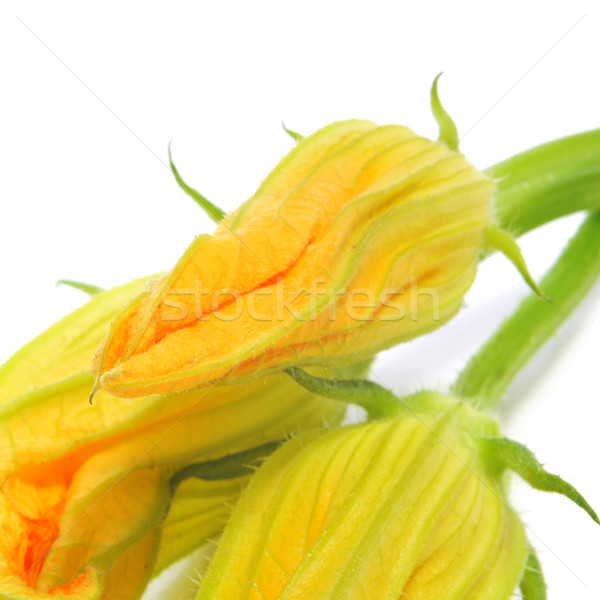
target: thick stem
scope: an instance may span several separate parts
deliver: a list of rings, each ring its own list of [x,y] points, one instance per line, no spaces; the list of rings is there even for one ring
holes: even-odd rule
[[[549,304],[532,294],[523,301],[515,312],[504,322],[493,336],[470,361],[453,386],[453,392],[462,398],[469,399],[479,408],[488,408],[497,403],[517,373],[567,318],[573,311],[600,275],[600,212],[589,216],[572,239],[557,261],[539,285],[553,302]]]
[[[600,210],[600,129],[553,141],[519,154],[487,169],[485,173],[496,180],[496,191],[494,203],[495,220],[498,225],[517,236],[565,215],[585,210]]]

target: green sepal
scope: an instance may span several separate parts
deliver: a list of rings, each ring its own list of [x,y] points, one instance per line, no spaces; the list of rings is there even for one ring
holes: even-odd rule
[[[286,371],[297,383],[312,393],[331,399],[360,406],[365,409],[369,417],[374,419],[392,416],[399,413],[403,407],[402,401],[390,391],[374,382],[367,380],[348,380],[323,378],[314,376],[298,368],[294,367],[286,370]]]
[[[547,596],[546,591],[546,586],[540,562],[534,549],[529,545],[529,552],[524,572],[519,585],[523,600],[546,600]]]
[[[297,143],[304,139],[304,136],[292,130],[287,128],[284,122],[282,120],[282,127],[285,132]]]
[[[600,277],[600,212],[588,216],[541,282],[541,286],[552,299],[553,303],[542,303],[533,293],[524,299],[515,312],[504,321],[492,336],[470,360],[450,390],[456,396],[468,400],[478,409],[488,409],[500,401],[504,393],[517,374],[531,358],[567,319]]]
[[[170,145],[169,144],[168,152],[170,168],[180,188],[193,199],[216,224],[220,223],[224,218],[226,213],[193,188],[188,185],[181,177],[173,162],[172,158]]]
[[[442,73],[441,71],[435,78],[431,88],[431,106],[433,114],[438,124],[440,132],[439,136],[439,140],[447,145],[449,149],[458,151],[459,147],[459,138],[457,129],[454,122],[448,113],[441,104],[438,93],[437,85]]]
[[[504,438],[492,438],[482,441],[482,452],[490,467],[499,471],[509,469],[516,473],[532,487],[537,490],[558,493],[566,497],[586,511],[596,523],[600,524],[600,520],[595,512],[579,492],[570,484],[557,475],[547,472],[528,448],[520,443]]]
[[[515,239],[509,233],[494,225],[488,225],[484,231],[485,246],[490,249],[498,250],[508,258],[513,264],[534,293],[547,302],[552,302],[542,292],[533,278],[530,273],[522,253]]]
[[[61,279],[56,282],[56,286],[62,285],[66,285],[76,289],[84,292],[91,297],[95,296],[99,293],[104,291],[104,289],[100,287],[95,285],[82,282],[72,281],[74,280]]]
[[[237,478],[247,475],[252,474],[264,459],[278,448],[286,440],[277,440],[213,460],[190,464],[175,473],[170,480],[170,486],[173,494],[180,483],[192,477],[206,481],[218,481]]]

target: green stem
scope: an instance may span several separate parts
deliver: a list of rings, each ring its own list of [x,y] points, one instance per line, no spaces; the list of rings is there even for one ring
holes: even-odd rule
[[[397,415],[404,406],[401,400],[390,391],[375,383],[367,380],[328,379],[311,375],[305,371],[296,367],[285,370],[287,374],[291,376],[296,382],[312,393],[348,404],[355,404],[364,408],[370,419],[376,419]]]
[[[496,180],[496,194],[494,205],[496,224],[517,236],[562,216],[585,210],[600,210],[600,129],[552,141],[519,154],[487,169],[485,173]]]
[[[557,261],[541,282],[540,286],[553,302],[546,303],[533,294],[527,297],[518,308],[500,327],[492,337],[470,361],[453,386],[453,392],[462,398],[469,399],[479,408],[488,408],[496,404],[518,372],[566,319],[573,311],[600,275],[600,212],[589,216],[572,239]]]

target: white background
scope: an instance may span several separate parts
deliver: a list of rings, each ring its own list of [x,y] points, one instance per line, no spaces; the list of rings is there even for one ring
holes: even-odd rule
[[[587,3],[507,2],[497,3],[417,2],[101,2],[5,3],[0,14],[0,159],[1,361],[45,327],[85,301],[80,291],[55,287],[56,279],[71,278],[107,287],[170,267],[197,233],[211,231],[211,223],[177,187],[165,163],[170,139],[176,163],[185,179],[228,211],[248,197],[293,142],[281,131],[281,120],[304,135],[333,120],[358,117],[385,123],[402,123],[431,138],[438,134],[428,106],[431,80],[441,70],[440,95],[464,137],[460,147],[473,163],[482,168],[538,143],[599,126],[600,89],[596,75],[600,54],[599,19]],[[599,288],[516,381],[501,408],[507,434],[528,444],[549,469],[572,481],[596,508],[600,508],[598,342],[600,334]],[[527,290],[512,267],[498,256],[486,261],[461,315],[435,335],[384,353],[375,365],[378,377],[401,394],[425,387],[443,389],[481,342]],[[513,497],[544,563],[551,600],[600,598],[600,531],[581,510],[561,498],[530,491],[515,481]],[[541,276],[581,218],[572,217],[522,239],[534,275]]]

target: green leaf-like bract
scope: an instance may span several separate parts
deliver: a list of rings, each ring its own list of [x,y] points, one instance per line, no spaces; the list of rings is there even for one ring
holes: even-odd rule
[[[491,407],[499,401],[515,376],[574,310],[600,276],[600,212],[590,216],[586,219],[559,258],[542,280],[540,286],[553,302],[549,303],[540,302],[538,297],[532,294],[524,300],[513,314],[508,317],[495,333],[471,359],[452,388],[453,394],[464,399],[470,399],[473,405],[481,409]]]
[[[458,151],[459,140],[457,128],[451,117],[441,104],[438,93],[437,87],[438,81],[443,73],[439,73],[432,84],[431,93],[431,108],[440,130],[439,140],[447,145],[449,149]]]
[[[600,520],[595,512],[579,492],[570,484],[557,475],[547,472],[539,462],[533,453],[525,446],[515,441],[504,438],[493,438],[482,441],[483,452],[491,467],[501,471],[506,468],[515,472],[536,490],[558,493],[565,496],[583,509],[596,523],[600,524]]]
[[[210,201],[196,190],[188,185],[181,177],[172,160],[171,151],[170,146],[168,150],[170,168],[178,184],[184,192],[196,201],[196,202],[213,221],[218,224],[225,217],[225,212]]]
[[[534,549],[530,547],[526,565],[519,587],[524,600],[546,600],[546,586],[540,563]]]
[[[282,121],[282,126],[285,132],[297,143],[304,139],[304,136],[286,127],[285,123],[283,122]]]
[[[522,253],[515,239],[509,233],[494,225],[490,225],[485,228],[484,234],[486,246],[501,252],[512,262],[531,289],[535,293],[541,298],[548,301],[531,275],[528,268]]]
[[[100,287],[95,285],[82,282],[72,281],[74,280],[61,279],[56,282],[56,285],[66,285],[84,292],[90,296],[94,296],[105,290]]]

